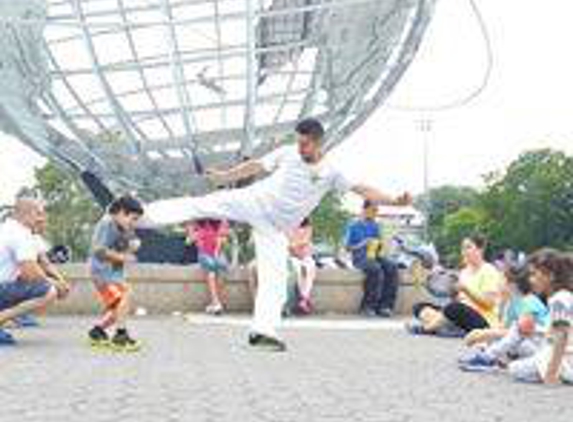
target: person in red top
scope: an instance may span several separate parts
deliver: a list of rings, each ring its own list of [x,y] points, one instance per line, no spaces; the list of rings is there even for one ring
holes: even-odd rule
[[[210,219],[201,219],[190,224],[186,227],[190,238],[194,241],[198,251],[198,262],[201,268],[205,272],[206,282],[210,297],[210,302],[204,312],[215,315],[221,315],[224,309],[224,302],[222,299],[222,291],[223,287],[221,275],[226,269],[226,264],[221,256],[221,250],[229,231],[228,223],[225,221]]]
[[[289,241],[289,250],[292,264],[295,268],[297,276],[297,288],[299,295],[299,299],[297,305],[297,310],[303,314],[310,314],[313,308],[311,300],[311,294],[316,276],[316,266],[312,254],[312,240],[313,232],[309,218],[305,218],[300,225],[300,226],[288,233]]]

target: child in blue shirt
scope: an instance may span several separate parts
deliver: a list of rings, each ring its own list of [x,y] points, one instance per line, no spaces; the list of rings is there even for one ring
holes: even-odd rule
[[[474,350],[467,356],[460,359],[460,368],[469,371],[485,371],[494,370],[501,366],[505,366],[509,360],[533,355],[539,348],[550,322],[549,311],[545,304],[532,290],[529,280],[529,271],[526,265],[515,268],[511,268],[506,271],[506,277],[508,284],[509,297],[506,303],[504,315],[504,327],[488,329],[470,333],[465,343],[474,346]],[[484,349],[478,343],[487,344]]]

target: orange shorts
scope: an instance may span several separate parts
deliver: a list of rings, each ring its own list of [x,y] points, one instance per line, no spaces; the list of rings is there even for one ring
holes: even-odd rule
[[[104,284],[99,284],[97,287],[97,291],[100,299],[103,303],[106,308],[113,308],[124,298],[128,291],[128,286],[124,284],[110,283],[106,283]]]

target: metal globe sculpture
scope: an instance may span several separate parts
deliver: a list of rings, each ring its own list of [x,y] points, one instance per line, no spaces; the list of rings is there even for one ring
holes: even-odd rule
[[[327,148],[333,148],[361,124],[384,101],[414,57],[432,13],[436,0],[0,0],[0,127],[60,165],[75,171],[89,170],[113,186],[134,189],[147,196],[165,196],[181,193],[198,193],[209,188],[202,181],[202,171],[210,166],[228,166],[247,157],[258,157],[284,142],[298,118],[309,116],[319,117],[328,129]]]

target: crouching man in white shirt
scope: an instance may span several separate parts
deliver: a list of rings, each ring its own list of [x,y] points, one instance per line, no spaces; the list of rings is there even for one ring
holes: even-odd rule
[[[45,307],[59,298],[65,297],[69,291],[69,285],[57,272],[45,271],[48,267],[41,264],[37,238],[34,233],[38,227],[45,223],[45,211],[42,203],[32,199],[19,199],[16,203],[12,217],[0,226],[0,327],[8,321],[20,316]],[[13,336],[0,328],[0,345],[11,345],[16,344]]]

